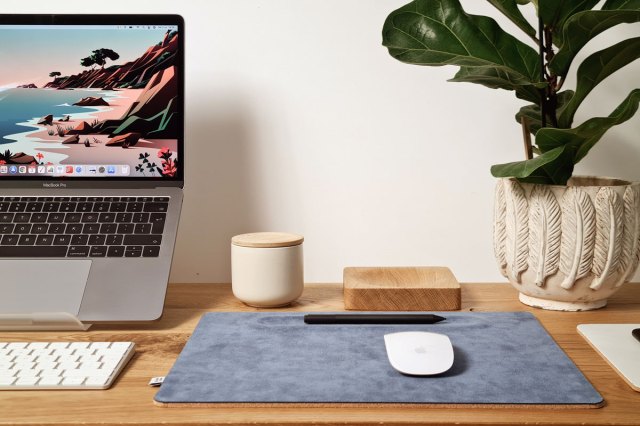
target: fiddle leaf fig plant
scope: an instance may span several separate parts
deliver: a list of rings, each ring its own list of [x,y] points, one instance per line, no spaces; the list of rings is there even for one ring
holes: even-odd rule
[[[579,162],[610,128],[631,118],[637,111],[640,100],[640,88],[633,89],[609,116],[591,118],[576,126],[574,122],[576,111],[594,88],[609,76],[640,57],[640,37],[626,39],[590,55],[577,66],[577,79],[574,91],[563,87],[578,52],[592,39],[604,31],[619,24],[640,22],[640,0],[608,0],[597,10],[598,0],[486,0],[522,30],[524,42],[505,31],[490,17],[467,14],[458,0],[415,0],[388,15],[383,28],[383,44],[394,58],[406,63],[429,66],[455,65],[460,69],[450,81],[480,84],[490,88],[513,91],[518,98],[528,102],[516,115],[516,119],[535,139],[526,160],[492,166],[491,171],[494,177],[513,177],[525,182],[565,185],[573,173],[574,165]],[[534,7],[538,18],[535,27],[527,20],[520,9],[525,7]]]

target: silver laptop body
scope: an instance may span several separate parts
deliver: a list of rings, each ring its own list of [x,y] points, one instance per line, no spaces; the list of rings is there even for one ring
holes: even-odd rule
[[[0,59],[5,66],[0,74],[0,326],[43,324],[67,314],[83,322],[152,320],[161,317],[183,198],[184,162],[184,22],[178,15],[0,15]]]

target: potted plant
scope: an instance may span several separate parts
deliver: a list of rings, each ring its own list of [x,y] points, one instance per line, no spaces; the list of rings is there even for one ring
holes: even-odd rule
[[[491,172],[497,179],[494,230],[494,249],[501,271],[520,292],[520,301],[529,305],[558,310],[587,310],[604,306],[608,297],[635,274],[640,258],[640,184],[616,179],[572,176],[574,167],[602,137],[608,129],[631,118],[639,107],[640,89],[633,89],[608,117],[594,117],[576,125],[574,118],[576,111],[595,87],[611,74],[640,57],[640,37],[628,38],[592,54],[579,64],[575,64],[576,54],[594,37],[615,25],[640,21],[640,0],[607,0],[597,9],[598,0],[487,0],[522,31],[531,43],[523,42],[505,31],[490,17],[467,14],[458,0],[415,0],[390,14],[383,26],[383,44],[394,58],[407,63],[433,66],[454,65],[460,68],[450,81],[476,83],[490,88],[510,90],[525,103],[515,115],[525,134],[526,160],[492,166]],[[563,87],[571,66],[577,66],[577,81],[574,89]],[[520,7],[535,7],[537,19],[534,27],[523,15]]]

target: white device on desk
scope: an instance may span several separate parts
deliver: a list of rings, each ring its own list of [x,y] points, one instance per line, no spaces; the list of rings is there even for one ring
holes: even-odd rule
[[[412,331],[413,332],[401,332],[388,334],[384,335],[385,344],[388,357],[391,364],[396,370],[404,374],[413,375],[433,375],[445,372],[452,367],[454,359],[453,347],[449,338],[445,335],[437,333]]]
[[[640,328],[640,324],[580,324],[577,328],[578,331],[585,339],[629,385],[636,391],[640,392],[640,342],[636,339],[632,333],[634,329]]]
[[[134,343],[128,342],[0,342],[0,390],[59,390],[106,389],[110,387],[134,353]]]

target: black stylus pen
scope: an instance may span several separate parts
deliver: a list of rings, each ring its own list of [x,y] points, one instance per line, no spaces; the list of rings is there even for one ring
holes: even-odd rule
[[[303,317],[306,324],[433,324],[445,320],[445,318],[434,314],[308,314]]]

